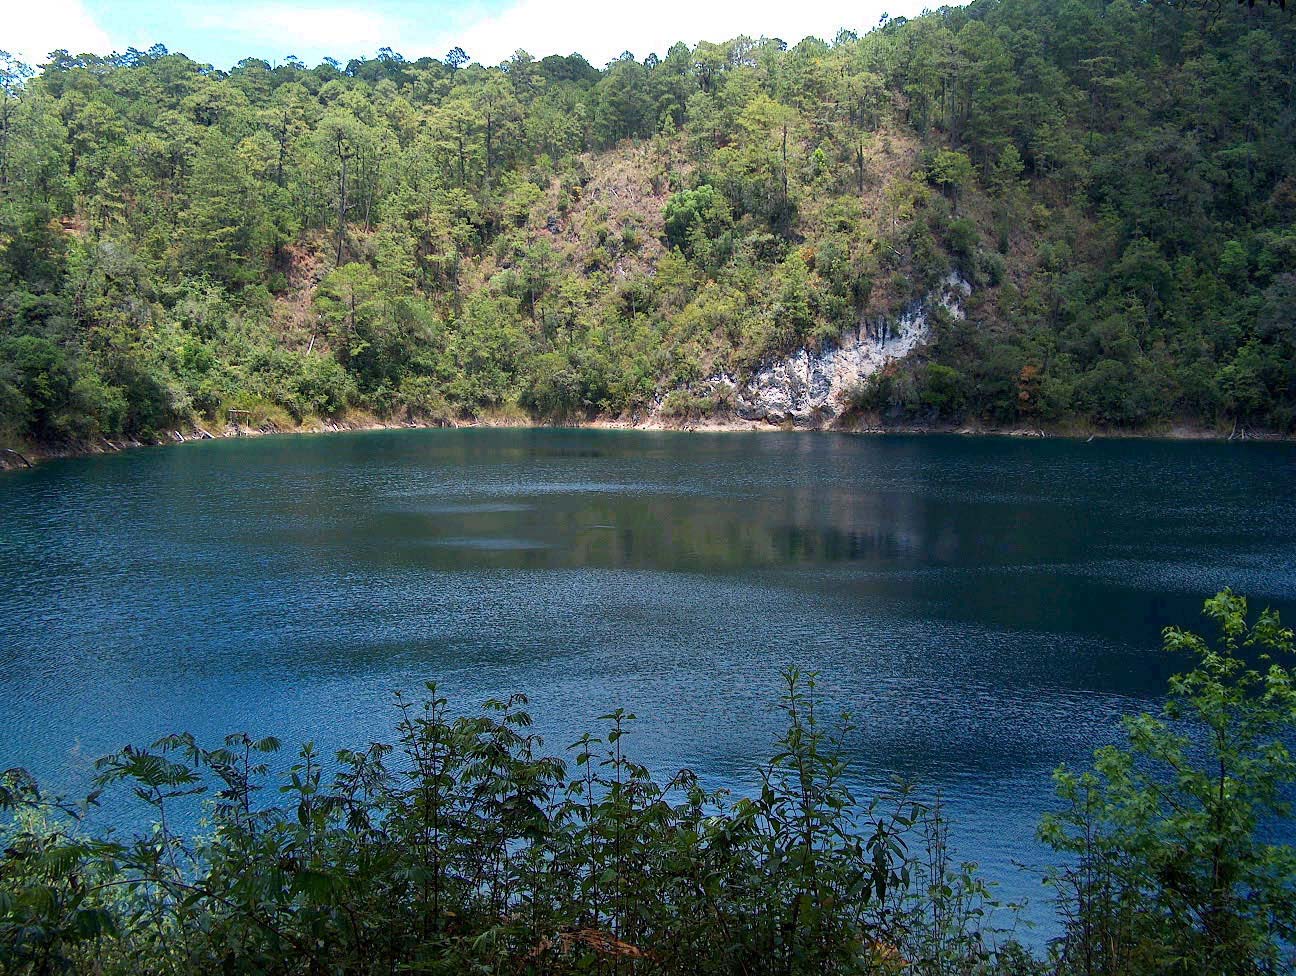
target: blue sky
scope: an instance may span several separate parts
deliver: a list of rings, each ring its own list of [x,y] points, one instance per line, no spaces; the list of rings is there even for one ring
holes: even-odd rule
[[[875,25],[882,13],[911,16],[923,7],[917,0],[781,0],[655,0],[645,3],[608,0],[245,0],[0,0],[6,9],[0,29],[0,47],[36,64],[53,48],[100,53],[159,43],[225,69],[247,55],[277,62],[292,54],[313,65],[327,55],[343,61],[389,46],[411,59],[427,55],[439,57],[456,44],[481,63],[498,63],[520,47],[537,57],[578,52],[599,66],[627,49],[642,58],[652,51],[662,55],[673,41],[723,40],[738,34],[777,36],[792,43],[809,34],[831,39],[842,26],[862,32]]]

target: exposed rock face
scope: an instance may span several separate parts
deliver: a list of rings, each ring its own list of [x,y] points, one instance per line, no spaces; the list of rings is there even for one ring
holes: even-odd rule
[[[780,423],[788,419],[799,424],[820,425],[831,421],[842,412],[846,395],[861,382],[884,367],[887,362],[905,357],[928,340],[930,333],[930,311],[939,304],[955,317],[963,317],[962,302],[972,288],[958,273],[949,274],[939,290],[908,306],[897,319],[863,323],[853,332],[844,333],[838,343],[813,353],[803,348],[787,358],[763,366],[741,388],[732,377],[723,374],[711,377],[702,384],[705,394],[727,393],[737,415],[744,419]]]

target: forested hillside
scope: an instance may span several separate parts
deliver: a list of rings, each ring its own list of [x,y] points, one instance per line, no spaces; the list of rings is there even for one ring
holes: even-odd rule
[[[959,317],[933,309],[929,342],[851,391],[848,414],[876,422],[1152,429],[1174,423],[1291,431],[1296,425],[1296,20],[1278,7],[1091,0],[983,0],[825,41],[738,40],[615,60],[600,71],[576,55],[480,66],[457,49],[443,60],[408,61],[389,50],[350,64],[245,61],[226,73],[157,47],[107,59],[56,52],[39,72],[8,61],[0,101],[0,434],[12,442],[79,442],[238,419],[281,426],[351,413],[398,419],[723,415],[729,405],[706,381],[721,374],[742,380],[769,362],[893,320],[955,273],[971,287]]]

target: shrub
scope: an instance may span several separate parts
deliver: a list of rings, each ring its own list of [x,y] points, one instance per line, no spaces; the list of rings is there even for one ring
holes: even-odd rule
[[[237,732],[210,748],[186,734],[167,735],[147,749],[128,747],[97,762],[96,792],[128,786],[158,823],[133,835],[87,836],[75,822],[86,807],[49,797],[21,769],[0,773],[0,966],[6,973],[271,972],[284,974],[422,972],[636,973],[645,976],[733,973],[1024,976],[1277,973],[1296,935],[1296,851],[1272,840],[1272,827],[1287,816],[1296,767],[1286,746],[1296,725],[1293,634],[1269,611],[1249,625],[1245,601],[1226,590],[1205,604],[1223,633],[1216,646],[1177,628],[1166,630],[1166,648],[1189,655],[1195,667],[1175,678],[1161,715],[1126,719],[1127,746],[1099,749],[1092,773],[1056,775],[1066,809],[1043,823],[1043,838],[1076,861],[1053,872],[1067,928],[1048,969],[1004,935],[992,896],[972,866],[952,862],[943,813],[900,789],[867,801],[852,792],[846,758],[851,721],[823,722],[813,675],[785,672],[784,729],[759,769],[759,790],[739,799],[706,788],[686,769],[662,782],[631,757],[634,716],[619,709],[601,716],[602,734],[584,734],[561,755],[543,752],[522,695],[485,703],[479,714],[455,715],[433,684],[421,704],[396,696],[396,742],[341,751],[328,763],[307,743],[287,769],[273,759],[280,742]],[[201,795],[211,828],[188,838],[173,831]]]
[[[453,411],[441,390],[439,384],[430,376],[416,375],[407,377],[402,381],[399,391],[398,398],[411,418],[443,423],[451,419]]]
[[[929,363],[922,369],[919,395],[921,403],[935,410],[938,415],[946,417],[955,417],[961,412],[966,402],[967,394],[967,378],[955,369],[936,363]]]
[[[20,770],[0,777],[0,807],[12,811],[0,868],[0,964],[17,973],[88,967],[109,974],[159,970],[196,974],[217,968],[288,973],[424,971],[581,973],[602,970],[652,974],[881,972],[903,957],[935,952],[945,961],[994,960],[984,887],[933,850],[918,884],[909,845],[942,835],[941,821],[903,793],[861,803],[847,785],[843,755],[849,724],[827,727],[819,717],[814,678],[790,670],[781,704],[788,724],[761,771],[760,793],[737,801],[706,789],[686,770],[660,783],[626,751],[635,716],[618,710],[602,716],[605,732],[580,737],[564,758],[541,753],[523,695],[486,703],[480,714],[455,717],[433,684],[421,705],[397,696],[397,743],[338,753],[331,779],[313,746],[303,746],[276,794],[263,792],[278,740],[237,733],[211,749],[185,734],[166,736],[149,749],[128,748],[97,763],[99,788],[128,784],[166,825],[187,796],[206,792],[213,831],[184,839],[164,826],[133,839],[88,839],[59,822],[69,807],[45,798]],[[915,934],[934,897],[947,924]],[[282,795],[281,805],[260,805],[259,796]]]
[[[355,383],[345,369],[330,355],[313,355],[304,357],[299,370],[292,383],[292,405],[299,418],[306,415],[333,416],[345,409],[355,391]]]
[[[698,240],[715,241],[732,225],[732,218],[727,204],[722,194],[709,184],[703,184],[692,190],[686,190],[673,194],[667,201],[663,214],[667,241],[691,257],[698,249]]]
[[[1177,973],[1255,974],[1289,971],[1291,946],[1296,942],[1296,849],[1273,840],[1273,824],[1290,817],[1296,765],[1288,749],[1296,722],[1296,658],[1292,633],[1271,610],[1249,623],[1247,601],[1226,589],[1205,603],[1205,614],[1220,630],[1217,643],[1172,626],[1163,633],[1166,651],[1187,658],[1192,668],[1170,679],[1170,695],[1157,715],[1143,713],[1123,720],[1125,743],[1098,749],[1092,770],[1079,774],[1062,767],[1054,776],[1065,809],[1044,819],[1040,835],[1055,849],[1076,859],[1050,875],[1059,890],[1067,929],[1059,948],[1065,971],[1106,974]]]

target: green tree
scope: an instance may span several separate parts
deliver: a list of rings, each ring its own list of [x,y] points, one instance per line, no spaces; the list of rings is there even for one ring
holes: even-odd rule
[[[13,178],[13,132],[20,102],[19,96],[23,85],[34,73],[31,68],[6,51],[0,50],[0,201],[7,197],[9,184]]]
[[[1191,668],[1171,678],[1169,697],[1157,715],[1141,714],[1124,720],[1125,744],[1098,749],[1092,771],[1080,774],[1061,768],[1055,776],[1060,797],[1068,806],[1043,821],[1041,837],[1056,850],[1076,858],[1075,865],[1052,873],[1068,924],[1061,950],[1067,971],[1089,974],[1249,974],[1285,971],[1284,956],[1296,937],[1296,849],[1271,839],[1270,825],[1291,815],[1291,787],[1296,784],[1296,762],[1288,749],[1296,726],[1296,661],[1292,632],[1268,609],[1249,622],[1247,600],[1226,590],[1205,602],[1205,615],[1220,629],[1217,642],[1171,626],[1164,634],[1166,651],[1184,657]]]
[[[315,309],[339,359],[344,365],[363,355],[372,342],[374,330],[385,311],[380,279],[369,265],[352,262],[333,270],[321,281],[314,300]]]
[[[179,257],[183,267],[190,273],[205,273],[235,286],[255,281],[261,273],[272,241],[273,229],[264,205],[265,192],[227,138],[213,129],[206,134],[196,157],[190,187],[191,201],[181,226]]]
[[[690,256],[698,251],[698,240],[714,241],[731,225],[732,219],[728,205],[721,194],[711,185],[703,184],[694,189],[674,194],[667,202],[663,212],[665,231],[668,242]]]
[[[929,179],[956,202],[961,192],[973,183],[974,173],[971,161],[967,155],[961,152],[941,149],[934,154],[928,168]]]

